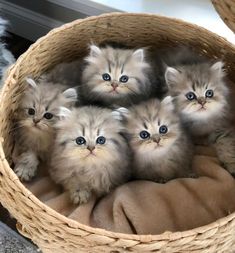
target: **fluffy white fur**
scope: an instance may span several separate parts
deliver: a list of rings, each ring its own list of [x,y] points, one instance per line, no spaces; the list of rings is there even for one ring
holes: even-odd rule
[[[13,128],[16,143],[13,158],[15,165],[14,170],[21,180],[29,181],[36,173],[39,162],[47,160],[54,138],[54,124],[57,122],[58,118],[57,114],[60,106],[70,106],[75,103],[77,97],[75,89],[66,89],[65,87],[58,84],[49,83],[42,79],[36,82],[30,78],[26,78],[26,88],[22,98],[20,106],[16,114],[16,125],[14,129]],[[46,114],[50,113],[53,117],[49,119],[46,118]],[[34,110],[34,114],[30,113],[30,111]]]
[[[135,178],[151,180],[159,182],[166,181],[178,177],[192,176],[191,168],[192,150],[192,146],[186,134],[181,127],[179,116],[175,113],[174,106],[172,102],[172,98],[169,96],[161,101],[156,99],[152,99],[130,108],[129,112],[125,110],[119,110],[123,115],[126,121],[126,125],[128,133],[130,146],[133,152],[133,169]],[[149,137],[145,139],[141,138],[140,132],[145,131],[149,132]],[[168,129],[167,133],[163,134],[159,132],[160,126],[166,126]]]
[[[9,66],[15,62],[15,59],[11,52],[7,49],[5,44],[1,42],[0,43],[0,90],[2,85],[3,85],[5,73]],[[7,23],[7,21],[1,18],[0,19],[0,38],[2,38],[5,34]]]
[[[189,129],[192,134],[197,136],[208,134],[217,128],[228,115],[228,89],[223,79],[225,74],[223,70],[223,62],[217,62],[211,65],[207,63],[186,66],[168,67],[165,74],[166,81],[168,85],[170,94],[174,96],[177,108],[181,115],[182,119],[185,124],[190,126]],[[195,94],[196,98],[190,101],[186,96],[188,92],[192,92]],[[208,90],[212,90],[214,94],[211,98],[205,96]],[[203,106],[200,102],[200,99],[206,100]]]
[[[219,61],[213,64],[208,62],[191,64],[192,65],[181,65],[173,67],[167,67],[165,75],[166,81],[168,85],[170,94],[174,96],[176,105],[186,129],[188,129],[197,144],[199,137],[203,137],[204,143],[211,144],[215,147],[218,157],[223,165],[230,173],[235,175],[235,134],[231,120],[229,97],[229,91],[224,78],[225,75],[223,62]],[[195,95],[195,98],[191,100],[187,100],[187,93],[192,91]],[[207,97],[208,90],[213,91],[213,97]]]
[[[107,105],[111,105],[116,104],[122,106],[128,105],[132,103],[136,103],[147,98],[150,94],[151,85],[149,78],[150,64],[146,61],[144,49],[128,49],[114,48],[110,46],[103,47],[99,47],[95,45],[90,45],[90,55],[84,60],[88,63],[84,70],[83,75],[82,93],[88,102],[92,103],[96,102]],[[110,80],[104,81],[102,75],[106,73],[110,76]],[[120,81],[122,76],[128,76],[128,81],[124,83]]]
[[[130,157],[127,143],[122,135],[124,128],[120,121],[117,118],[117,114],[113,115],[111,110],[107,109],[103,109],[96,107],[87,106],[70,110],[66,108],[61,108],[60,113],[61,120],[56,124],[57,132],[51,163],[52,167],[50,171],[51,177],[55,182],[63,185],[65,189],[69,191],[71,199],[75,204],[79,204],[86,203],[89,199],[92,193],[100,196],[107,193],[116,186],[121,184],[127,181],[129,177],[130,171],[128,166]],[[101,136],[106,137],[106,142],[102,144],[97,143],[97,138]],[[77,137],[85,139],[85,143],[79,145],[77,142]]]

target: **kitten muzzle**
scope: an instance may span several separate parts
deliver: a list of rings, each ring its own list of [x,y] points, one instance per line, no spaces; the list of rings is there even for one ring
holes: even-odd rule
[[[111,83],[111,87],[112,85],[114,92],[116,90],[119,85],[116,83]]]
[[[34,118],[33,121],[35,125],[40,122],[40,119]]]
[[[95,148],[94,146],[88,146],[87,148],[90,152],[91,154]]]
[[[158,136],[153,136],[152,139],[155,143],[159,144],[161,139],[160,136],[156,135]]]
[[[197,99],[198,103],[202,105],[202,108],[206,103],[206,99],[204,97],[200,97]]]

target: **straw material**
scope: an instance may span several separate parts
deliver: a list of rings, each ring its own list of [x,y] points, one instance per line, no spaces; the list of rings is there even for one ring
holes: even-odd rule
[[[217,11],[223,20],[232,31],[235,32],[235,1],[233,0],[212,0],[212,2]]]
[[[1,95],[0,110],[1,117],[0,127],[0,199],[2,203],[18,221],[17,229],[24,235],[30,238],[45,252],[67,253],[72,252],[111,252],[115,253],[122,252],[165,252],[169,253],[178,252],[200,252],[207,253],[224,252],[228,253],[235,250],[235,213],[208,225],[188,231],[175,233],[167,232],[161,235],[134,235],[120,234],[86,226],[65,217],[38,200],[19,180],[11,168],[11,154],[14,144],[11,130],[13,126],[14,113],[19,103],[23,89],[23,79],[28,75],[36,77],[60,62],[73,60],[83,56],[87,53],[87,45],[91,40],[98,43],[106,39],[123,42],[131,46],[142,46],[153,45],[157,47],[166,46],[173,47],[177,44],[193,45],[197,51],[213,58],[221,58],[225,61],[230,79],[235,82],[235,47],[222,38],[202,28],[174,19],[154,15],[142,14],[113,13],[72,22],[54,30],[31,46],[27,52],[22,55],[11,69],[6,81]]]

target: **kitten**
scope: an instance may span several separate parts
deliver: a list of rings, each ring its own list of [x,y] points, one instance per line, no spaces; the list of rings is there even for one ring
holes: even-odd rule
[[[83,73],[82,92],[88,103],[96,103],[108,106],[113,105],[126,106],[140,101],[149,97],[151,93],[151,88],[150,77],[151,69],[150,65],[145,58],[145,50],[141,48],[139,49],[126,49],[122,47],[117,47],[115,48],[109,45],[105,45],[101,47],[92,44],[90,47],[90,54],[85,60],[87,64],[84,69]]]
[[[86,203],[89,199],[92,192],[99,196],[107,193],[116,186],[121,184],[127,181],[129,176],[129,153],[127,143],[122,134],[124,129],[117,115],[108,109],[102,109],[97,107],[85,106],[71,110],[65,108],[61,108],[61,120],[56,124],[57,132],[54,149],[51,169],[50,172],[52,178],[55,182],[63,185],[65,189],[69,191],[72,202],[76,204]]]
[[[67,89],[63,86],[57,84],[45,82],[42,77],[39,81],[38,79],[38,85],[31,77],[26,79],[27,86],[20,105],[16,115],[16,125],[14,129],[14,135],[16,143],[14,151],[13,159],[15,166],[14,170],[20,179],[27,181],[35,176],[39,162],[47,160],[54,137],[54,130],[53,126],[57,122],[58,118],[57,114],[60,106],[70,106],[76,101],[77,97],[75,89]]]
[[[15,62],[15,59],[11,52],[7,49],[5,44],[2,42],[0,42],[0,89],[4,82],[6,70],[7,70],[9,66]],[[0,17],[0,38],[1,38],[6,35],[6,27],[8,22]]]
[[[132,107],[128,110],[119,108],[118,110],[123,114],[129,138],[129,144],[133,153],[133,169],[134,177],[138,179],[152,180],[158,182],[164,182],[174,178],[181,177],[193,176],[191,169],[191,165],[193,150],[193,146],[184,130],[182,129],[179,117],[175,112],[171,97],[167,96],[161,101],[157,99],[152,99]]]
[[[195,141],[200,137],[204,137],[208,140],[208,144],[212,143],[217,151],[217,154],[220,160],[230,173],[235,173],[235,134],[232,128],[230,120],[229,91],[224,79],[225,73],[223,68],[224,64],[220,61],[213,63],[207,60],[196,61],[192,64],[183,64],[168,66],[165,73],[165,79],[169,89],[170,94],[174,97],[177,109],[180,113],[183,122],[185,126],[189,131],[193,137]],[[193,52],[191,55],[192,59],[194,58]]]

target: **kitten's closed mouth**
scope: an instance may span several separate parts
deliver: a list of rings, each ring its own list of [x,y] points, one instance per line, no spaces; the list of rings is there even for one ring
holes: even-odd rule
[[[119,94],[120,93],[116,90],[112,90],[108,92],[115,95]]]
[[[97,156],[93,153],[89,153],[85,158],[91,157],[95,157]]]
[[[204,107],[202,107],[198,110],[201,111],[205,111],[207,109]]]
[[[37,125],[33,124],[33,128],[37,130],[42,130],[39,125]]]
[[[158,143],[158,144],[155,145],[155,149],[158,149],[164,147]]]

